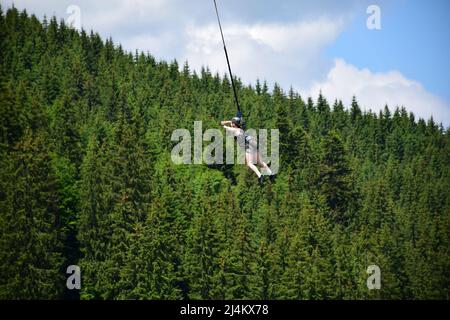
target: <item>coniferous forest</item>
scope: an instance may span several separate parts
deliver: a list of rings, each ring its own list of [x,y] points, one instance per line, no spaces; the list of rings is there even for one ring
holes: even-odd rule
[[[401,106],[386,106],[381,112],[363,111],[371,106],[359,106],[356,97],[349,107],[339,101],[327,101],[321,94],[317,101],[276,85],[270,88],[263,80],[247,86],[237,79],[237,89],[247,126],[253,128],[277,128],[280,132],[280,169],[274,181],[259,185],[256,176],[244,165],[175,165],[169,156],[174,145],[170,138],[174,129],[185,128],[192,132],[195,121],[203,121],[203,128],[220,128],[219,121],[233,116],[236,109],[229,77],[211,73],[207,67],[197,71],[190,70],[188,63],[158,61],[149,53],[125,51],[110,39],[103,39],[95,32],[78,31],[53,17],[40,19],[14,8],[1,8],[0,17],[0,299],[439,299],[448,299],[450,291],[450,130],[430,119],[418,119]],[[81,290],[66,289],[68,265],[79,265],[81,272]],[[381,289],[368,290],[367,268],[372,265],[380,266]]]

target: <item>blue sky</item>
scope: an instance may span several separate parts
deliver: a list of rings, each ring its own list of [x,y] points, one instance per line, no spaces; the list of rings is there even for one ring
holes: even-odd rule
[[[421,0],[392,1],[382,13],[382,29],[378,31],[369,30],[363,27],[366,22],[366,15],[359,15],[343,33],[339,36],[334,44],[326,50],[329,57],[339,56],[343,57],[357,67],[367,67],[375,71],[387,71],[393,69],[397,69],[408,78],[419,80],[430,92],[440,95],[448,102],[450,101],[450,37],[449,33],[450,29],[450,1],[444,0],[425,1]]]
[[[376,111],[387,104],[391,107],[402,106],[424,119],[432,116],[446,126],[450,126],[450,61],[447,57],[450,47],[450,20],[447,16],[450,12],[450,1],[444,0],[316,0],[312,1],[294,0],[283,1],[267,0],[217,0],[233,70],[246,83],[255,83],[256,79],[267,80],[270,86],[277,82],[287,91],[291,85],[304,96],[316,98],[320,90],[331,102],[338,97],[348,106],[354,94],[363,108]],[[156,57],[167,60],[177,59],[180,63],[188,60],[192,70],[198,70],[203,66],[208,66],[211,71],[223,74],[227,71],[212,0],[101,0],[97,1],[85,0],[16,0],[13,5],[41,17],[55,15],[66,20],[74,17],[74,13],[67,9],[72,5],[78,6],[80,14],[75,17],[84,29],[97,31],[104,37],[110,36],[128,50],[139,50],[148,51]],[[365,12],[369,5],[378,5],[381,13],[381,30],[370,30],[365,26],[369,15]],[[11,6],[12,0],[0,0],[3,8]]]

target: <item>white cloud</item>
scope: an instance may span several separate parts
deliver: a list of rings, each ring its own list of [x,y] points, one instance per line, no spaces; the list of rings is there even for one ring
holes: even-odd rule
[[[227,25],[224,34],[233,71],[242,78],[244,82],[254,83],[257,78],[278,81],[281,85],[286,87],[294,83],[302,85],[309,83],[310,79],[325,74],[329,67],[328,62],[319,55],[325,46],[333,42],[343,29],[345,24],[345,18],[336,18],[322,17],[314,20],[285,24],[278,23],[238,24]],[[182,54],[196,70],[203,65],[208,66],[214,71],[225,73],[227,69],[221,40],[218,27],[215,23],[202,26],[190,25],[186,30],[186,45],[185,50]]]
[[[374,73],[367,69],[359,69],[341,59],[336,59],[334,65],[330,70],[326,78],[323,82],[317,82],[312,85],[310,89],[304,90],[304,94],[316,98],[320,91],[331,103],[336,99],[342,99],[345,105],[350,105],[352,96],[355,95],[361,107],[367,110],[371,110],[376,111],[382,109],[387,104],[391,109],[397,106],[404,106],[408,111],[412,111],[417,117],[427,119],[432,115],[434,119],[439,119],[447,127],[450,123],[450,108],[448,104],[438,97],[428,92],[419,82],[408,79],[398,71],[391,71],[383,73]]]
[[[250,26],[244,28],[245,32],[249,34],[251,39],[269,46],[273,51],[281,53],[296,51],[316,50],[333,41],[341,31],[344,24],[343,18],[335,19],[322,17],[315,20],[304,22],[298,22],[290,24],[257,24]]]
[[[84,14],[84,23],[86,28],[93,28],[97,31],[100,29],[106,32],[119,31],[123,28],[127,28],[130,26],[135,26],[139,24],[153,24],[173,17],[172,4],[172,0],[112,0],[108,2],[98,2],[95,4],[89,4],[85,3],[80,6]]]
[[[159,59],[169,60],[176,46],[177,46],[178,40],[173,34],[169,33],[162,33],[156,36],[148,34],[139,34],[125,39],[121,41],[122,47],[134,53],[135,50],[142,51],[145,53],[149,52],[150,54]]]

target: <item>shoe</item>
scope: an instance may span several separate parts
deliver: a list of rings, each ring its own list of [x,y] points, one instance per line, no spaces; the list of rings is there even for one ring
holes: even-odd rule
[[[269,176],[269,179],[272,184],[274,182],[275,174],[274,176],[273,174]]]
[[[259,178],[259,184],[262,185],[263,185],[264,180],[264,176],[262,174]]]

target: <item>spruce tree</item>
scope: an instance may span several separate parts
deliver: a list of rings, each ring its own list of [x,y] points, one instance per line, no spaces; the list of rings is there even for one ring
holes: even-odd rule
[[[60,297],[64,289],[65,281],[63,270],[64,264],[64,258],[62,254],[62,240],[58,200],[58,184],[47,145],[48,140],[42,131],[36,132],[27,129],[22,139],[16,144],[11,152],[7,157],[2,159],[2,197],[0,204],[2,214],[0,222],[1,234],[0,242],[1,266],[0,295],[2,299],[54,299]]]

